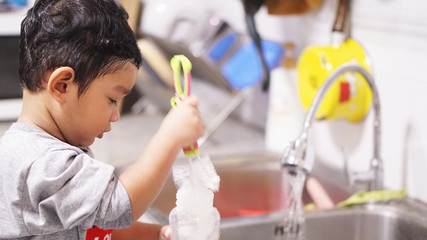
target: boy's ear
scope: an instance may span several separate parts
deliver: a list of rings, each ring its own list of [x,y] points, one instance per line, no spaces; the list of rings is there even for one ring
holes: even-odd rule
[[[62,103],[66,100],[66,96],[70,93],[71,89],[69,89],[75,86],[74,82],[75,74],[74,70],[70,67],[60,67],[56,69],[50,74],[47,85],[47,89],[50,95],[54,97],[57,101]]]

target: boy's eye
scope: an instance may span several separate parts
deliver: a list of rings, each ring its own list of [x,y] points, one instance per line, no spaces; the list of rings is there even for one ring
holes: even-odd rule
[[[117,101],[111,98],[110,99],[110,100],[112,104],[116,104],[117,102]]]

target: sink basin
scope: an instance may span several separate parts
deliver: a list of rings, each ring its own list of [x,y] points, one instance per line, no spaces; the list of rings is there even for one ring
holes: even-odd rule
[[[253,240],[266,239],[280,239],[283,228],[282,222],[286,213],[280,212],[281,206],[282,175],[279,164],[280,156],[262,154],[258,155],[254,154],[250,156],[211,156],[217,171],[221,178],[220,189],[215,195],[214,204],[221,216],[221,240],[242,239]],[[410,198],[403,198],[386,202],[352,206],[347,208],[339,208],[321,211],[306,212],[306,240],[342,240],[368,240],[389,239],[393,240],[418,239],[427,239],[427,206]],[[334,202],[339,202],[350,196],[354,189],[344,189],[346,179],[340,171],[323,166],[317,161],[312,173],[322,183]],[[170,175],[165,185],[149,212],[153,215],[155,220],[162,224],[166,224],[168,220],[168,214],[175,205],[176,197],[176,188]],[[311,199],[306,192],[303,196],[304,204],[310,203]],[[342,186],[337,186],[332,183],[338,183]]]
[[[217,172],[221,179],[219,191],[214,194],[214,205],[218,210],[222,218],[250,215],[257,215],[264,214],[280,210],[281,176],[279,157],[266,156],[264,155],[255,157],[211,157],[214,163]],[[153,206],[163,213],[168,215],[171,209],[175,207],[176,195],[176,188],[173,182],[172,176],[169,176],[164,187],[154,203]]]
[[[222,219],[241,216],[249,216],[260,215],[279,211],[283,202],[281,194],[282,190],[282,175],[279,162],[280,156],[273,154],[264,153],[242,156],[210,156],[221,179],[219,192],[215,193],[214,201],[214,205],[218,210]],[[173,182],[172,176],[169,176],[163,189],[153,204],[157,211],[166,217],[175,205],[176,197],[176,188]],[[350,194],[325,181],[319,179],[322,183],[334,202],[338,202],[347,198]],[[342,183],[346,180],[333,178],[333,171],[315,164],[313,171],[314,176],[318,171],[320,176],[327,176],[329,180],[335,183]],[[306,192],[303,196],[304,205],[312,201]]]
[[[409,198],[398,199],[390,202],[361,205],[345,208],[306,213],[306,240],[328,240],[332,239],[339,240],[343,239],[348,240],[376,240],[380,239],[395,240],[406,240],[427,239],[427,207],[422,203]],[[236,239],[279,239],[282,227],[281,223],[284,217],[284,213],[273,213],[260,216],[231,218],[222,220],[221,224],[221,240]]]

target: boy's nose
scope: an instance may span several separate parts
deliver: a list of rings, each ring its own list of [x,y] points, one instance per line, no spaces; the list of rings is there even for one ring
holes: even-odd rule
[[[112,115],[111,116],[110,122],[111,120],[111,122],[115,122],[119,120],[120,118],[120,109],[117,107],[114,111]]]

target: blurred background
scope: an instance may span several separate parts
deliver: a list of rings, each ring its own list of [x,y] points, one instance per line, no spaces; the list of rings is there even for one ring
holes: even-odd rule
[[[126,120],[126,115],[163,114],[169,109],[169,98],[174,94],[168,60],[175,54],[184,54],[192,60],[194,81],[193,94],[200,97],[203,117],[212,134],[227,117],[235,120],[230,131],[244,139],[256,138],[257,149],[280,153],[282,141],[291,141],[293,136],[266,136],[267,129],[278,123],[268,122],[273,94],[283,94],[289,96],[286,104],[293,110],[286,118],[286,125],[281,127],[290,131],[301,128],[305,112],[301,98],[302,89],[298,89],[298,61],[308,46],[327,46],[331,44],[331,32],[337,13],[338,0],[309,1],[303,6],[294,5],[291,12],[282,11],[275,1],[260,2],[250,1],[253,6],[245,6],[245,1],[235,0],[204,1],[200,0],[152,0],[138,1],[122,0],[131,15],[129,20],[138,38],[145,62],[133,93],[123,102],[123,118],[127,126],[120,126],[121,130],[138,128],[139,121]],[[368,57],[368,61],[379,91],[382,109],[382,157],[384,161],[384,177],[385,187],[391,189],[407,188],[408,195],[427,202],[427,191],[423,183],[427,181],[427,108],[426,80],[427,54],[427,4],[424,0],[353,0],[351,4],[347,22],[351,31],[351,38],[360,43]],[[333,168],[344,169],[344,159],[348,159],[349,168],[354,171],[367,169],[372,153],[372,115],[371,111],[356,122],[343,118],[318,120],[313,126],[312,137],[317,160]],[[0,5],[0,102],[1,131],[5,131],[20,113],[20,89],[17,78],[17,60],[20,23],[33,1],[9,1],[1,0]],[[116,154],[107,151],[113,144],[107,137],[107,145],[95,144],[93,149],[109,162]],[[249,20],[252,15],[261,41],[264,59],[260,59]],[[287,81],[282,93],[277,93],[274,83],[282,79]],[[239,124],[243,124],[257,134],[251,135]],[[267,141],[269,137],[281,144],[273,146]],[[269,88],[265,86],[266,81],[270,83]],[[207,138],[207,142],[216,140]]]

